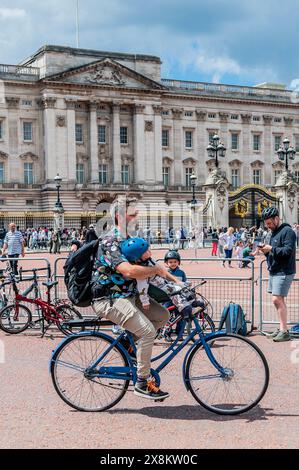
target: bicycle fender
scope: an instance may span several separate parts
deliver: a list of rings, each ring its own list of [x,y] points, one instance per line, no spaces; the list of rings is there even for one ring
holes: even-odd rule
[[[53,361],[55,361],[56,356],[61,347],[66,343],[72,340],[74,336],[78,337],[93,336],[97,336],[108,340],[109,341],[113,340],[114,341],[116,340],[115,339],[107,334],[98,332],[86,331],[88,332],[84,332],[80,333],[67,337],[57,346],[55,350],[53,350],[49,366],[49,371],[51,374],[51,366]],[[134,367],[131,359],[128,353],[121,343],[117,343],[118,346],[125,355],[127,358],[130,367]]]

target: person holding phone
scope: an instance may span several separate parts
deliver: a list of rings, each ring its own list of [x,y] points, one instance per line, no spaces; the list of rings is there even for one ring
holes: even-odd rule
[[[280,327],[266,336],[276,342],[288,341],[291,339],[287,325],[287,307],[285,301],[296,272],[296,236],[290,225],[286,223],[281,223],[277,207],[268,207],[262,211],[262,217],[265,227],[271,230],[271,237],[269,243],[257,248],[266,256],[269,274],[269,281],[268,292],[272,294],[272,299],[280,320]]]

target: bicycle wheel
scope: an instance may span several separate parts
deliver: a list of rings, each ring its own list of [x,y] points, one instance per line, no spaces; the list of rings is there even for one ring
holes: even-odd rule
[[[11,334],[17,334],[22,332],[26,330],[29,326],[32,320],[32,316],[31,312],[28,307],[23,305],[19,305],[18,317],[16,319],[16,308],[15,303],[7,306],[0,311],[0,328],[5,332]]]
[[[200,324],[204,334],[209,334],[215,332],[216,330],[215,324],[208,314],[204,312],[202,312],[197,315],[197,318]],[[186,324],[186,331],[188,335],[190,335],[194,328],[194,326],[191,319]],[[194,342],[198,339],[198,335],[197,335],[192,338],[193,343]]]
[[[201,343],[194,347],[188,359],[186,367],[185,379],[190,386],[190,390],[195,400],[205,408],[217,414],[234,415],[242,413],[249,410],[258,404],[266,392],[269,381],[269,370],[267,362],[262,352],[254,343],[243,337],[231,334],[217,334],[207,340],[213,355],[221,367],[225,368],[226,374],[221,374],[213,365]]]
[[[125,394],[129,385],[129,380],[108,378],[88,377],[86,371],[91,364],[107,349],[114,340],[113,338],[105,338],[99,333],[84,333],[80,335],[75,335],[67,338],[55,352],[52,358],[51,365],[51,374],[53,383],[56,391],[62,400],[75,409],[82,411],[104,411],[116,405],[122,398]],[[108,353],[98,367],[128,367],[128,362],[127,358],[117,345]]]
[[[56,324],[58,328],[64,335],[69,336],[73,334],[79,333],[83,330],[79,327],[73,328],[68,326],[68,327],[65,326],[64,321],[75,320],[83,319],[81,314],[77,309],[72,306],[68,304],[62,304],[55,307],[57,312],[61,315],[63,319],[57,322]]]

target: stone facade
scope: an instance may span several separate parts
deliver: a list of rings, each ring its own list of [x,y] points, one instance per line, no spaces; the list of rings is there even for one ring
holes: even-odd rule
[[[226,158],[220,160],[220,168],[228,182],[240,186],[254,182],[272,188],[281,170],[275,154],[275,142],[287,136],[293,145],[299,146],[299,104],[292,102],[290,91],[208,84],[161,79],[161,61],[159,57],[141,55],[110,53],[46,45],[18,66],[0,66],[3,94],[0,99],[0,221],[14,216],[32,218],[52,218],[52,211],[56,200],[55,177],[58,172],[62,179],[61,198],[65,209],[66,225],[78,225],[94,218],[98,205],[103,201],[109,202],[115,195],[126,192],[134,194],[146,203],[154,203],[158,209],[161,203],[171,204],[190,200],[191,189],[185,184],[193,169],[198,178],[196,192],[197,198],[203,205],[205,200],[204,184],[215,163],[208,158],[206,148],[212,133],[217,132],[227,149]],[[158,225],[168,224],[162,213]],[[299,167],[295,162],[292,169],[299,173]],[[163,183],[163,174],[168,180],[167,188]]]

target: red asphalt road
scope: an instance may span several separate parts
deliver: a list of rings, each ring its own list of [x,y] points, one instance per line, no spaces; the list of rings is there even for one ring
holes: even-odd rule
[[[267,358],[270,368],[270,383],[268,391],[261,403],[252,411],[236,417],[225,417],[212,414],[198,405],[184,387],[182,379],[182,368],[183,352],[161,374],[163,388],[172,394],[164,403],[150,403],[128,392],[121,402],[112,410],[102,413],[81,413],[69,408],[58,396],[54,390],[49,372],[49,361],[52,350],[63,340],[58,332],[43,339],[35,332],[24,333],[17,336],[10,336],[0,332],[0,345],[5,347],[5,362],[0,365],[0,389],[2,398],[0,408],[1,417],[0,448],[67,448],[130,449],[143,448],[158,449],[167,448],[297,448],[299,444],[299,380],[299,341],[276,344],[258,335],[251,336],[252,340],[260,346]],[[184,265],[189,274],[201,276],[218,275],[224,271],[220,263],[211,263]],[[249,271],[225,268],[227,272],[248,275]],[[38,266],[40,262],[32,261],[32,255],[28,255],[29,264]],[[200,257],[206,257],[210,250],[199,250]],[[51,263],[55,255],[50,255]]]

